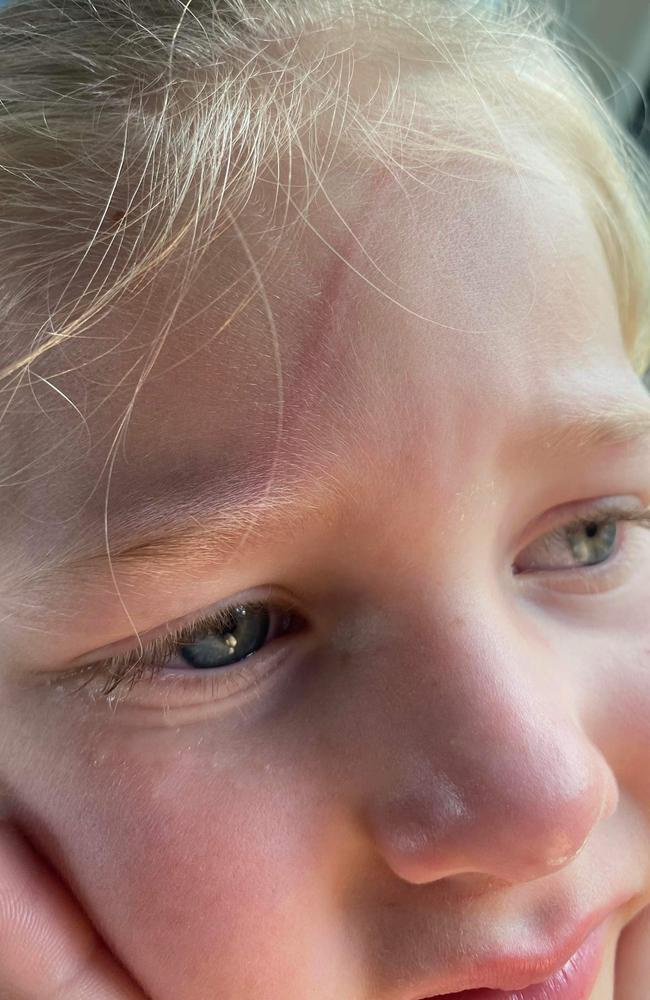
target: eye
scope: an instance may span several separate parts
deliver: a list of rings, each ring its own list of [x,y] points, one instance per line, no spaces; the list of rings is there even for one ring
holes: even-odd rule
[[[603,509],[595,509],[584,516],[576,518],[536,539],[519,554],[513,565],[514,573],[528,573],[538,571],[555,571],[587,568],[611,561],[620,548],[623,521],[636,523],[644,527],[650,527],[650,512],[646,510],[637,510],[609,506]]]
[[[266,605],[250,605],[239,605],[226,609],[219,622],[202,630],[196,629],[191,641],[185,642],[177,640],[177,655],[189,665],[197,669],[211,669],[233,664],[257,652],[267,641],[273,616]]]
[[[110,697],[117,688],[128,687],[127,695],[148,674],[146,686],[151,694],[154,688],[165,688],[167,693],[182,692],[208,697],[219,699],[249,686],[271,668],[270,661],[279,659],[271,654],[272,647],[279,653],[277,638],[298,631],[305,622],[293,607],[272,605],[262,601],[252,601],[223,607],[210,614],[196,617],[180,628],[168,632],[123,653],[99,659],[82,668],[83,674],[93,671],[83,687],[99,676],[105,680],[100,696]],[[264,655],[265,647],[269,647],[269,655]]]
[[[518,557],[515,566],[517,572],[529,572],[535,570],[567,569],[595,565],[610,558],[615,549],[620,527],[615,521],[609,520],[605,522],[586,521],[561,528],[548,533],[528,546]]]

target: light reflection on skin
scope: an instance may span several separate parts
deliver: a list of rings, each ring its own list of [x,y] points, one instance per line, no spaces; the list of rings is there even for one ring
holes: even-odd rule
[[[602,597],[515,582],[503,554],[532,520],[556,505],[598,496],[635,495],[650,503],[650,445],[612,448],[587,461],[524,452],[503,460],[515,429],[598,392],[643,403],[645,396],[622,348],[613,289],[595,232],[572,189],[560,176],[542,180],[494,172],[488,187],[437,176],[435,193],[380,177],[371,201],[334,171],[329,182],[345,217],[393,284],[388,292],[412,310],[402,310],[338,264],[310,231],[295,228],[291,254],[277,259],[264,282],[279,334],[285,406],[278,476],[300,469],[338,487],[338,501],[323,519],[307,519],[297,533],[279,531],[223,559],[119,578],[130,614],[142,630],[267,584],[295,593],[313,630],[290,646],[293,658],[254,693],[218,704],[160,713],[73,698],[64,684],[49,687],[33,675],[125,635],[125,617],[106,570],[90,582],[72,577],[43,599],[54,628],[29,632],[13,616],[2,622],[0,778],[12,811],[71,886],[115,954],[154,1000],[255,996],[275,1000],[410,1000],[423,990],[415,974],[422,959],[442,979],[457,948],[534,950],[627,887],[634,900],[620,915],[593,1000],[612,1000],[615,942],[624,924],[650,900],[650,660],[646,597],[650,583],[650,538],[637,541],[635,559]],[[182,326],[217,293],[220,260],[215,255],[179,316],[179,326],[139,399],[111,483],[111,517],[184,481],[190,491],[211,480],[269,469],[275,441],[277,382],[264,310],[258,299],[213,344],[201,345],[227,313],[228,302]],[[36,563],[46,542],[63,549],[92,518],[101,548],[103,490],[76,516],[101,471],[110,429],[133,389],[128,381],[88,422],[94,448],[86,453],[82,426],[56,455],[57,473],[17,491],[2,523],[4,553],[23,547]],[[153,338],[167,307],[164,286],[140,312],[117,309],[101,333],[127,339],[123,348],[60,383],[91,410],[132,362],[126,348]],[[8,418],[17,456],[38,439],[46,450],[79,416],[50,399],[50,416]],[[322,203],[314,203],[313,223],[363,272],[369,266]]]

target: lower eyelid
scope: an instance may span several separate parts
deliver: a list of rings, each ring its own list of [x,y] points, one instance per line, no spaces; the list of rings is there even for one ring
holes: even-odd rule
[[[131,691],[124,695],[117,688],[114,696],[102,696],[108,701],[128,707],[159,712],[167,706],[172,710],[211,708],[218,711],[220,705],[226,706],[239,695],[247,695],[250,690],[264,686],[292,659],[295,665],[300,662],[300,655],[293,656],[290,647],[280,639],[275,650],[265,657],[250,656],[251,663],[241,669],[231,668],[220,677],[217,670],[196,672],[187,671],[163,674],[149,681],[144,679],[134,684]]]

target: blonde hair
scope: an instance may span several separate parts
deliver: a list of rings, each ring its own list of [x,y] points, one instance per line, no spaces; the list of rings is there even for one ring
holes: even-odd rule
[[[485,3],[406,0],[121,0],[16,0],[0,11],[0,323],[2,350],[0,376],[16,381],[39,356],[95,325],[121,297],[132,295],[150,283],[166,262],[194,260],[232,226],[251,198],[261,172],[270,172],[280,190],[279,165],[288,154],[299,156],[313,190],[335,153],[353,166],[377,159],[391,171],[423,176],[461,154],[512,164],[504,129],[537,136],[552,149],[586,197],[605,250],[616,289],[625,347],[640,376],[650,362],[648,208],[648,176],[645,162],[555,35],[551,7],[512,1],[495,10]],[[320,146],[324,122],[330,142]]]

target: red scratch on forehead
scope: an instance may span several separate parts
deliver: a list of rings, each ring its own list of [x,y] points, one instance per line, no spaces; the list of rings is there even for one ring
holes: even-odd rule
[[[335,180],[336,191],[328,190],[330,202],[312,223],[315,233],[308,227],[306,243],[295,251],[305,255],[302,261],[296,261],[297,273],[305,276],[302,291],[292,287],[290,279],[285,279],[285,301],[289,302],[288,313],[298,335],[288,340],[293,343],[292,357],[287,357],[286,371],[290,384],[285,402],[284,421],[286,431],[304,414],[307,401],[325,390],[325,383],[335,374],[333,370],[341,361],[332,344],[333,336],[344,322],[345,308],[342,289],[350,281],[362,284],[365,275],[372,284],[386,284],[379,265],[373,265],[372,257],[364,249],[364,233],[375,221],[373,217],[382,190],[399,182],[383,163],[376,163],[360,180],[356,178],[346,184],[346,178]],[[351,328],[347,336],[354,339],[355,331]],[[316,246],[315,252],[311,253],[312,239]]]

